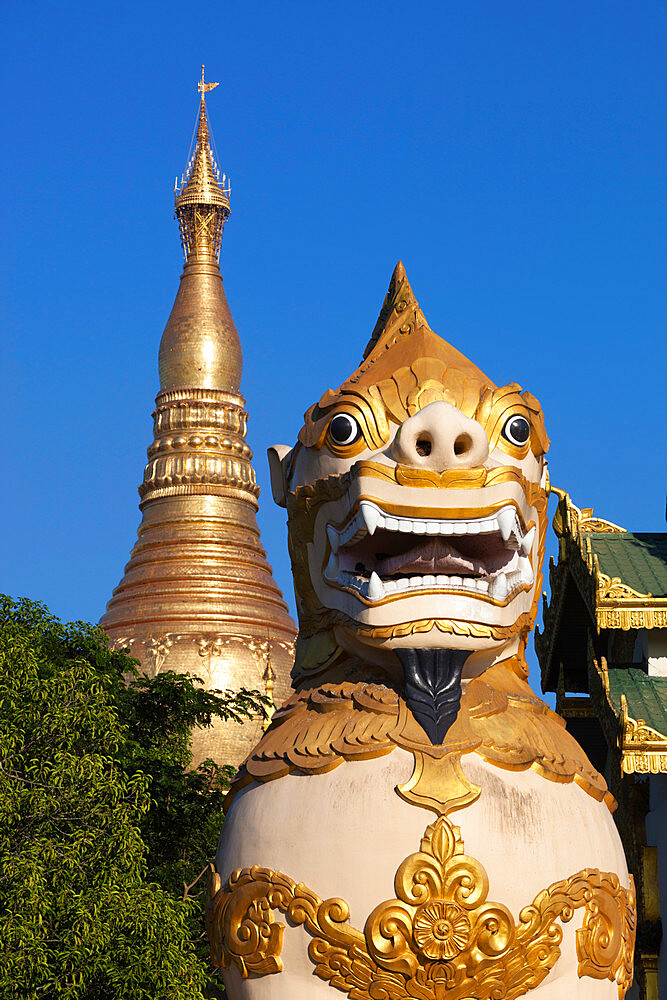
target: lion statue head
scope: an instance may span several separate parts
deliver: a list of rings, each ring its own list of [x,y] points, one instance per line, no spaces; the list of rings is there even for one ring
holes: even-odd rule
[[[343,662],[361,662],[393,674],[409,650],[462,650],[463,676],[474,677],[490,665],[509,656],[521,660],[536,614],[547,521],[548,475],[545,455],[549,444],[540,405],[533,395],[514,383],[499,387],[467,358],[430,329],[399,262],[361,364],[336,390],[328,390],[307,412],[295,447],[275,446],[269,452],[274,500],[287,509],[289,540],[300,628],[294,672],[295,686],[316,675],[331,677]]]

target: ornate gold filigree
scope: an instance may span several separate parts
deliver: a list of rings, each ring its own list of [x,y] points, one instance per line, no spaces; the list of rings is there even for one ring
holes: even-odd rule
[[[619,719],[619,745],[621,752],[621,769],[624,774],[639,773],[667,773],[667,736],[647,725],[644,719],[634,719],[629,714],[627,699],[625,695],[621,695],[621,709]]]
[[[341,898],[322,899],[284,874],[256,866],[235,871],[225,886],[211,865],[206,917],[213,964],[224,969],[234,963],[243,977],[281,972],[284,966],[280,957],[285,927],[273,919],[275,909],[285,914],[292,924],[303,925],[313,937],[308,950],[316,975],[356,1000],[380,998],[387,1000],[485,1000],[518,998],[544,981],[561,954],[562,929],[555,921],[568,922],[577,909],[584,908],[583,926],[577,932],[578,975],[616,981],[620,1000],[631,984],[635,926],[634,886],[624,889],[616,875],[588,868],[543,890],[515,918],[505,904],[488,901],[489,879],[479,860],[465,854],[459,829],[442,816],[426,829],[419,851],[404,859],[395,876],[396,897],[377,906],[366,919],[363,933],[349,924],[349,905]]]
[[[636,599],[651,598],[652,594],[638,592],[625,583],[618,577],[611,577],[601,572],[597,572],[597,594],[598,600],[617,601],[626,601]]]
[[[269,781],[294,771],[309,774],[323,773],[336,767],[344,760],[364,760],[388,754],[399,746],[415,755],[415,770],[409,781],[397,788],[398,795],[410,802],[444,815],[477,799],[480,789],[466,778],[461,768],[461,755],[473,752],[496,766],[512,770],[530,769],[552,781],[575,782],[594,798],[605,801],[610,809],[615,805],[603,778],[592,766],[561,720],[533,693],[523,676],[522,663],[518,658],[493,666],[466,685],[458,715],[442,746],[434,746],[405,703],[393,689],[385,684],[348,681],[319,685],[297,693],[275,714],[272,724],[235,779],[227,804],[238,790],[252,780]]]
[[[535,641],[542,672],[543,683],[553,684],[552,674],[557,665],[553,663],[556,635],[560,624],[569,578],[573,580],[598,629],[628,630],[666,628],[667,624],[667,598],[643,594],[633,589],[617,577],[612,577],[602,572],[591,541],[591,533],[626,534],[620,526],[593,516],[593,508],[578,509],[565,490],[551,487],[559,498],[558,508],[553,519],[553,528],[560,541],[559,563],[550,565],[551,603],[544,602],[543,615],[544,627],[541,633],[537,631]]]

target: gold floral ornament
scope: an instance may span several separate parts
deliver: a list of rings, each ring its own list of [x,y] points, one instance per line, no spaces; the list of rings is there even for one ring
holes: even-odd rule
[[[282,972],[280,955],[285,927],[273,919],[273,911],[279,910],[294,924],[304,926],[313,937],[308,950],[316,975],[355,1000],[498,1000],[515,1000],[543,982],[561,954],[562,929],[556,921],[569,922],[577,909],[584,908],[584,921],[577,933],[578,975],[616,981],[620,1000],[631,984],[635,926],[634,882],[625,890],[616,875],[588,868],[545,889],[514,918],[506,906],[488,901],[489,881],[485,869],[475,858],[465,855],[459,829],[442,816],[426,829],[419,851],[405,858],[395,876],[396,898],[379,904],[367,918],[363,932],[349,925],[349,905],[340,898],[322,900],[307,887],[278,872],[256,866],[234,871],[225,887],[211,865],[207,903],[207,925],[213,964],[226,969],[234,962],[243,977]]]
[[[470,922],[465,912],[456,904],[437,901],[432,904],[420,908],[415,916],[413,927],[413,936],[418,949],[427,959],[451,959],[457,956],[467,945],[470,935]]]

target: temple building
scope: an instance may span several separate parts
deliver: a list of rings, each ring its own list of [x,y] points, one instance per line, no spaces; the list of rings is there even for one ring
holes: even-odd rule
[[[153,414],[154,436],[139,493],[142,516],[137,542],[100,623],[116,648],[127,648],[151,677],[166,669],[200,675],[208,689],[258,689],[279,703],[289,692],[296,629],[263,550],[256,518],[259,491],[251,463],[252,453],[246,441],[247,412],[241,391],[242,347],[226,298],[219,263],[223,227],[230,214],[230,188],[212,153],[205,94],[218,84],[204,82],[203,66],[195,147],[174,197],[185,263],[178,292],[159,347],[159,389]],[[224,723],[202,732],[193,745],[195,763],[209,756],[221,763],[239,764],[261,734],[262,719],[240,724]]]
[[[560,541],[558,560],[550,566],[551,601],[544,604],[544,630],[535,640],[544,690],[557,693],[556,709],[595,767],[604,774],[619,805],[614,815],[637,887],[637,937],[633,996],[648,1000],[667,995],[667,942],[662,943],[661,913],[667,915],[667,533],[633,533],[593,515],[592,509],[578,509],[565,492],[557,491],[560,499],[553,525]]]

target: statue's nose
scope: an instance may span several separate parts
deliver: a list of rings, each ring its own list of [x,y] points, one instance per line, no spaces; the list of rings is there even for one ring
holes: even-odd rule
[[[429,404],[413,416],[404,421],[398,430],[391,448],[392,457],[400,464],[437,471],[459,468],[470,468],[482,465],[488,457],[489,447],[487,436],[481,425],[461,412],[458,408],[444,401],[436,401]]]

